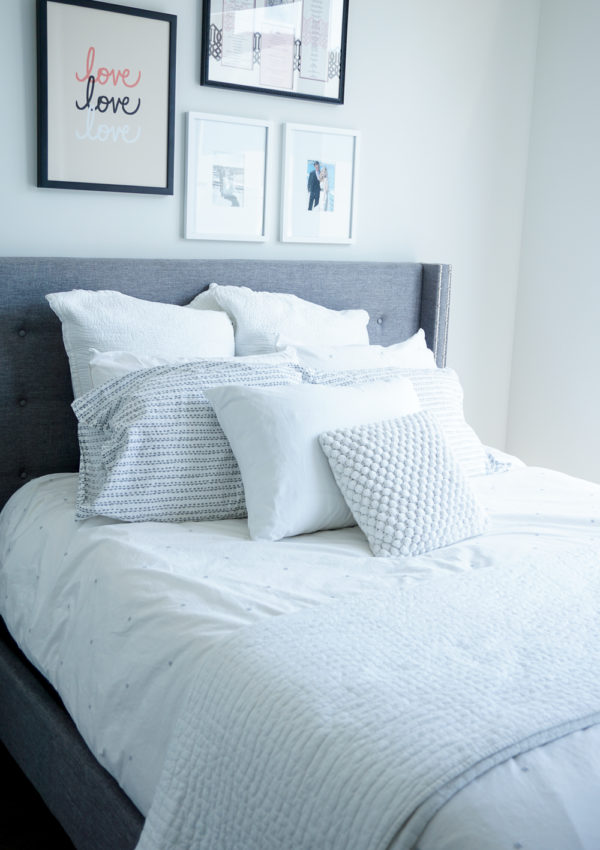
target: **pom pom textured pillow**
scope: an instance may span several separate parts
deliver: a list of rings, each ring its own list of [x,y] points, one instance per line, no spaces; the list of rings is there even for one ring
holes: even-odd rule
[[[486,516],[432,414],[423,411],[403,417],[320,434],[320,443],[328,459],[336,481],[358,524],[365,534],[374,554],[380,556],[410,556],[417,555],[481,534],[485,530]]]

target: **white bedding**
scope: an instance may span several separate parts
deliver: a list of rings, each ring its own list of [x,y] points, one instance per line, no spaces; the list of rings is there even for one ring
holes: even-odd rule
[[[363,534],[355,527],[272,542],[249,542],[245,520],[174,525],[154,523],[126,524],[98,519],[74,522],[76,475],[48,476],[25,486],[13,497],[0,519],[1,609],[7,625],[28,656],[55,685],[93,752],[116,778],[143,813],[148,811],[163,763],[167,744],[198,657],[217,639],[269,616],[291,612],[365,590],[383,590],[404,581],[431,579],[455,571],[576,558],[600,552],[600,487],[549,471],[518,467],[507,473],[471,479],[492,520],[485,536],[406,560],[372,558]],[[596,726],[504,762],[460,792],[435,816],[419,843],[420,850],[461,850],[514,847],[573,850],[600,847],[600,827],[597,816],[600,769],[600,736]],[[532,824],[528,815],[541,799],[548,815],[543,824]]]

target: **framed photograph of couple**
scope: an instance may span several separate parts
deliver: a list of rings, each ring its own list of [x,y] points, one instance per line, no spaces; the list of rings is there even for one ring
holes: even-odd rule
[[[201,84],[337,103],[343,103],[345,70],[348,0],[203,0],[202,53]]]
[[[188,112],[187,117],[187,156],[185,238],[194,239],[264,241],[266,237],[267,164],[272,131],[270,122],[215,114]]]
[[[281,240],[288,242],[351,244],[355,238],[356,191],[359,137],[357,130],[322,127],[287,123],[284,128],[283,153],[283,175]]]

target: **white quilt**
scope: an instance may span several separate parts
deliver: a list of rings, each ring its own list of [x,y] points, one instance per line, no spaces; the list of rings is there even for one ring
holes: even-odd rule
[[[263,850],[315,850],[389,850],[409,850],[441,803],[486,770],[514,755],[600,721],[600,569],[590,561],[567,564],[558,562],[477,573],[405,587],[392,594],[368,594],[266,622],[215,646],[199,667],[197,679],[178,724],[138,850],[185,850],[189,848]]]
[[[600,562],[600,487],[553,472],[519,467],[507,473],[471,479],[491,518],[485,536],[410,559],[373,559],[358,528],[312,534],[275,543],[249,542],[246,524],[240,520],[174,525],[154,523],[127,524],[100,519],[73,522],[76,475],[47,476],[22,487],[0,516],[0,611],[23,650],[56,686],[96,758],[114,775],[144,815],[149,811],[175,724],[196,670],[212,645],[270,619],[374,591],[395,590],[405,584],[471,572],[548,563]],[[520,843],[528,850],[596,850],[600,845],[597,801],[600,797],[600,734],[596,725],[510,759],[484,774],[450,799],[431,821],[419,843],[419,850],[509,850]],[[544,811],[543,823],[531,818],[531,811]]]

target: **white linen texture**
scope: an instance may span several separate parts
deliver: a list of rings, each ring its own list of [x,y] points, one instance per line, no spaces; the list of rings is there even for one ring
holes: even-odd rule
[[[357,523],[366,536],[372,551],[377,556],[407,556],[418,555],[477,535],[485,531],[486,519],[483,509],[454,457],[434,416],[426,410],[403,417],[320,434],[319,441],[327,457],[337,483]]]
[[[128,521],[175,521],[220,519],[246,516],[243,488],[238,466],[204,391],[208,386],[236,383],[263,386],[300,382],[301,378],[295,366],[249,364],[241,359],[200,361],[134,372],[105,384],[76,400],[72,407],[77,417],[81,457],[76,517],[81,520],[96,514]]]
[[[254,291],[244,286],[233,286],[211,283],[209,289],[199,294],[188,306],[203,311],[214,311],[218,309],[225,311],[233,323],[235,331],[235,350],[237,355],[257,354],[276,350],[278,336],[283,335],[295,343],[308,346],[325,342],[332,345],[369,344],[367,326],[370,315],[363,309],[333,310],[300,298],[292,294]]]
[[[391,418],[420,410],[420,405],[410,381],[405,379],[345,387],[309,385],[258,388],[230,386],[207,388],[205,392],[229,441],[240,468],[245,491],[249,533],[252,539],[275,540],[324,529],[340,528],[356,523],[336,483],[317,437],[324,431],[384,418]]]
[[[435,415],[464,473],[470,476],[490,473],[494,467],[491,458],[475,432],[465,420],[463,409],[463,391],[457,373],[449,368],[427,369],[414,369],[393,367],[340,371],[323,371],[302,368],[303,373],[303,381],[311,383],[330,386],[346,386],[404,378],[410,379],[423,409],[428,410]]]
[[[123,376],[131,372],[163,365],[172,365],[199,360],[213,359],[215,358],[188,357],[168,357],[152,355],[140,355],[127,351],[109,351],[101,352],[91,348],[90,353],[90,360],[89,365],[92,387],[97,387],[109,380]],[[281,363],[298,363],[298,358],[294,349],[288,348],[269,354],[259,355],[253,355],[243,358],[245,363],[276,364]]]
[[[278,348],[293,347],[297,353],[299,363],[306,368],[328,371],[338,371],[391,366],[409,368],[436,368],[434,353],[427,346],[424,331],[420,330],[404,341],[387,346],[377,345],[320,345],[308,346],[302,345],[281,334],[278,339]]]
[[[61,320],[64,345],[68,356],[75,399],[92,388],[89,366],[91,348],[101,351],[122,350],[139,355],[162,356],[172,361],[182,358],[190,360],[200,357],[225,357],[234,355],[234,337],[231,322],[225,313],[214,312],[200,312],[176,305],[147,301],[110,290],[90,291],[76,289],[68,292],[52,293],[46,296],[51,308]]]

